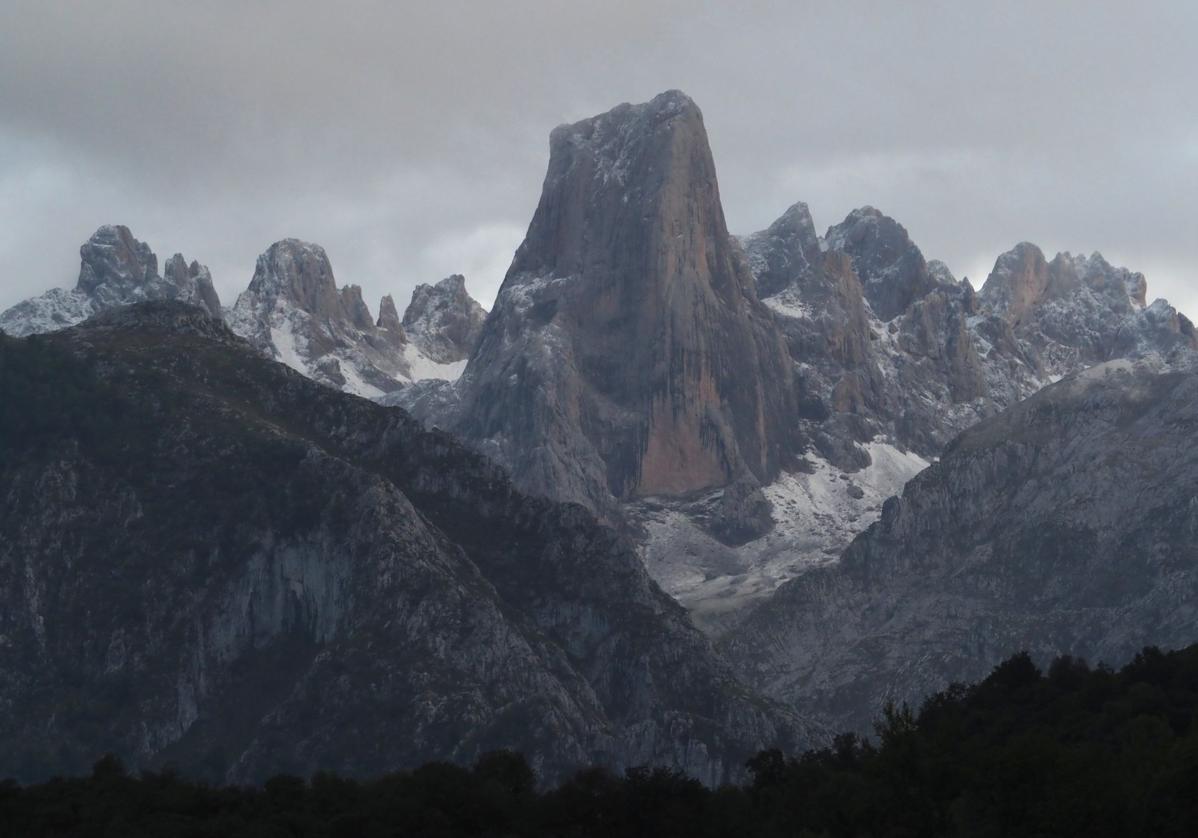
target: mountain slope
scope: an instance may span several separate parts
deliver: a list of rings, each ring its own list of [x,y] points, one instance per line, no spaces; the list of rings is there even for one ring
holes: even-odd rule
[[[174,764],[212,776],[247,779],[282,770],[306,773],[322,766],[358,775],[432,759],[468,759],[496,746],[524,749],[547,779],[585,762],[672,764],[714,783],[737,772],[743,757],[764,744],[806,736],[791,717],[745,691],[678,607],[649,581],[633,549],[580,509],[516,494],[501,471],[438,432],[425,432],[402,412],[332,391],[272,363],[199,310],[168,303],[117,310],[55,335],[0,342],[0,654],[0,774],[30,777],[80,769],[108,750],[136,765]]]
[[[1071,376],[965,432],[949,446],[942,459],[908,483],[901,497],[886,502],[881,520],[856,539],[836,565],[811,571],[784,585],[725,640],[725,648],[748,678],[769,693],[842,726],[865,730],[885,698],[915,701],[950,682],[976,679],[1005,656],[1025,648],[1040,658],[1063,653],[1117,665],[1146,645],[1185,647],[1198,637],[1198,451],[1192,443],[1198,427],[1198,372],[1157,370],[1151,365],[1116,360]]]

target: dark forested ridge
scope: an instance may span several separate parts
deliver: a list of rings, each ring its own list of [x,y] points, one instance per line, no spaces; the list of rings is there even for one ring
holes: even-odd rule
[[[259,787],[216,787],[194,783],[169,771],[129,776],[116,758],[101,758],[90,776],[22,787],[11,781],[0,783],[0,834],[28,836],[536,836],[931,836],[1198,835],[1198,645],[1173,654],[1147,648],[1119,672],[1060,657],[1043,673],[1026,654],[1009,658],[979,685],[953,687],[928,699],[918,712],[888,708],[872,742],[845,734],[830,748],[789,758],[774,750],[750,760],[751,783],[714,790],[669,770],[631,769],[621,777],[599,769],[585,770],[551,791],[541,791],[524,758],[506,751],[482,756],[471,769],[439,762],[363,783],[318,773],[309,780],[279,775]]]
[[[800,748],[816,742],[787,709],[749,691],[675,603],[650,580],[634,547],[581,509],[519,494],[501,470],[441,432],[426,431],[404,413],[317,384],[264,357],[200,308],[162,300],[102,313],[81,325],[46,336],[0,339],[0,774],[27,782],[86,772],[100,754],[113,753],[135,773],[174,764],[184,775],[221,783],[259,782],[280,772],[307,776],[320,769],[364,779],[438,760],[467,764],[496,749],[520,750],[547,783],[563,780],[583,765],[673,764],[712,785],[739,777],[744,760],[764,747]]]

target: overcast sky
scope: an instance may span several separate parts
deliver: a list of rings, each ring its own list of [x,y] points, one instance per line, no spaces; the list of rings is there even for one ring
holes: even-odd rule
[[[325,245],[339,283],[360,283],[374,311],[382,293],[395,293],[402,308],[414,285],[461,271],[471,291],[488,307],[536,206],[553,126],[678,87],[693,96],[705,114],[729,225],[738,234],[761,229],[797,199],[808,202],[821,232],[856,206],[873,204],[902,222],[926,254],[980,284],[998,254],[1020,240],[1033,240],[1048,252],[1100,250],[1111,261],[1147,273],[1150,292],[1198,315],[1198,6],[1196,2],[875,3],[523,2],[170,2],[2,0],[0,12],[0,309],[54,286],[75,284],[79,246],[100,223],[125,223],[163,259],[177,250],[210,266],[223,301],[229,305],[249,281],[256,256],[279,237],[295,236]]]

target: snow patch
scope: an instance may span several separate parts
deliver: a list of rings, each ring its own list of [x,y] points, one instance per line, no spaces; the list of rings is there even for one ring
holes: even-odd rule
[[[270,340],[275,352],[276,360],[306,376],[311,375],[297,347],[297,343],[290,319],[280,318],[279,325],[271,324],[269,330]]]
[[[454,381],[460,377],[467,363],[466,359],[449,363],[440,363],[424,356],[414,344],[410,343],[404,346],[403,356],[408,365],[410,378],[413,382],[432,379],[438,379]]]
[[[900,492],[904,484],[930,464],[923,457],[877,440],[864,446],[871,456],[871,465],[857,472],[847,473],[815,454],[806,455],[813,472],[784,474],[763,491],[773,505],[774,529],[761,538],[738,547],[725,546],[707,533],[674,501],[649,499],[632,507],[647,536],[641,549],[648,571],[661,587],[687,607],[699,624],[715,630],[737,617],[746,606],[769,595],[781,584],[816,566],[835,561],[852,539],[879,518],[884,500]]]

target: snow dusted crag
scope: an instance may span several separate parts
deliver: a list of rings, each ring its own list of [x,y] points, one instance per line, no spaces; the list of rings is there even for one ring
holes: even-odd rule
[[[409,341],[426,358],[436,364],[453,366],[457,374],[434,377],[457,378],[479,339],[487,312],[466,292],[464,276],[455,273],[434,285],[422,284],[414,289],[410,303],[404,314],[402,325]]]
[[[869,464],[860,444],[885,440],[932,460],[956,434],[1067,374],[1112,358],[1171,354],[1198,346],[1192,324],[1162,300],[1146,307],[1144,276],[1107,264],[1098,253],[1088,258],[1060,254],[1049,264],[1035,245],[1023,244],[1001,256],[980,294],[965,280],[958,282],[941,262],[927,261],[901,225],[872,207],[856,210],[819,240],[806,205],[796,204],[767,230],[743,239],[760,292],[786,336],[799,378],[801,420],[819,455],[850,471]]]
[[[1087,256],[1060,253],[1049,263],[1039,248],[1026,242],[999,257],[979,296],[983,305],[1010,325],[1016,337],[1034,353],[1042,372],[1055,378],[1092,364],[1122,357],[1137,357],[1154,353],[1167,356],[1181,349],[1198,347],[1198,336],[1192,323],[1162,299],[1146,304],[1147,283],[1143,274],[1112,266],[1098,253]]]
[[[229,312],[230,327],[260,351],[315,380],[340,390],[369,398],[378,398],[416,380],[432,378],[455,378],[462,364],[440,359],[447,356],[436,339],[442,335],[441,323],[423,321],[422,343],[433,348],[434,357],[424,353],[416,341],[410,341],[390,295],[382,299],[378,318],[373,318],[362,296],[360,286],[348,285],[338,289],[327,254],[320,246],[294,239],[277,242],[259,257],[251,283]],[[454,338],[466,341],[470,336],[450,331]],[[458,283],[461,293],[470,302],[462,283]]]
[[[141,301],[154,300],[176,300],[200,306],[218,319],[221,315],[221,305],[207,268],[195,262],[188,263],[181,254],[176,254],[167,261],[163,275],[159,275],[157,258],[148,245],[134,238],[127,227],[106,225],[99,228],[80,249],[81,265],[76,287],[70,290],[56,288],[38,297],[24,301],[0,314],[0,330],[12,336],[23,336],[54,331],[76,324],[99,312]]]
[[[451,277],[434,286],[418,286],[406,317],[411,326],[411,340],[390,296],[382,298],[378,319],[373,318],[356,285],[337,288],[327,255],[319,246],[290,238],[276,243],[259,257],[251,284],[230,310],[224,312],[207,268],[178,254],[167,260],[159,276],[157,256],[123,226],[102,226],[81,248],[81,268],[75,289],[57,289],[25,301],[0,314],[0,330],[14,337],[54,331],[82,322],[101,312],[144,301],[172,300],[198,306],[216,318],[227,317],[230,327],[266,355],[328,386],[375,399],[402,386],[426,379],[455,379],[479,335],[485,312],[466,292],[462,276]]]

